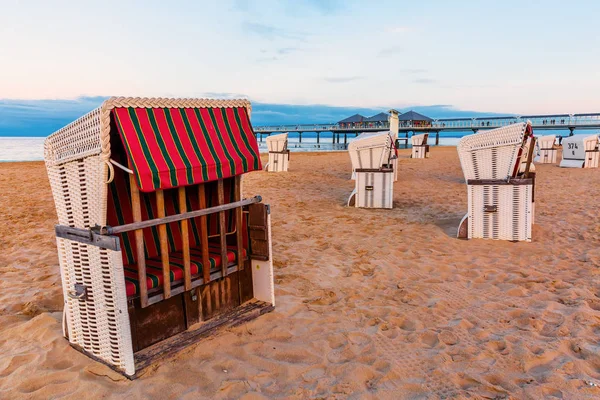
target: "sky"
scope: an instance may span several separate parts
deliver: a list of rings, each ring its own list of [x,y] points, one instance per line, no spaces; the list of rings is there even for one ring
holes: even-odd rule
[[[81,106],[110,95],[181,97],[244,97],[262,105],[321,106],[324,114],[339,107],[378,110],[441,106],[440,111],[450,110],[508,114],[577,113],[600,112],[600,25],[600,2],[596,1],[526,1],[434,1],[274,0],[168,1],[37,1],[0,0],[0,60],[0,135],[8,131],[7,126],[28,125],[24,120],[40,107],[48,110],[49,116],[63,120]],[[31,106],[20,109],[15,116],[14,107],[25,102]]]

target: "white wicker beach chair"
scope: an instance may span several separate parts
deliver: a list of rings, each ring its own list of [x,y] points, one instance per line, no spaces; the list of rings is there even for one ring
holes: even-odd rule
[[[548,135],[546,136],[542,136],[537,138],[536,151],[536,156],[534,160],[536,163],[545,164],[555,164],[557,161],[557,155],[558,151],[555,145],[556,135]]]
[[[600,159],[599,142],[599,137],[596,133],[595,135],[576,135],[565,138],[562,142],[562,159],[559,165],[560,167],[575,168],[598,168]]]
[[[269,172],[287,172],[288,170],[290,156],[290,152],[287,146],[288,144],[288,133],[282,133],[284,134],[271,135],[266,138],[266,141],[268,149],[269,159],[265,169]]]
[[[428,133],[423,134],[413,135],[411,139],[412,149],[411,158],[429,158],[429,145],[427,144],[428,138]]]
[[[391,162],[395,155],[395,149],[391,135],[387,131],[378,133],[363,133],[349,144],[348,149],[354,172],[355,188],[348,200],[348,206],[371,208],[392,208],[393,188],[393,177],[394,173]]]
[[[533,150],[535,143],[530,122],[516,124],[464,137],[460,141],[457,148],[468,190],[468,210],[459,227],[458,238],[481,238],[517,241],[530,241],[534,209],[534,189],[535,175],[532,169]]]
[[[64,299],[65,335],[73,347],[131,378],[154,361],[178,350],[217,329],[242,322],[274,309],[274,294],[269,209],[259,197],[241,199],[242,174],[261,169],[257,143],[249,121],[252,106],[245,100],[110,98],[98,108],[51,135],[45,142],[45,160],[58,216],[56,234]]]

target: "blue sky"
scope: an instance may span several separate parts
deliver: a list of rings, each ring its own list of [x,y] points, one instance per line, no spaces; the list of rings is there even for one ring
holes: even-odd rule
[[[600,112],[600,23],[600,1],[574,1],[567,4],[557,1],[387,1],[287,0],[161,1],[155,0],[86,2],[29,0],[3,2],[0,17],[0,52],[0,135],[13,133],[18,125],[28,132],[35,128],[35,120],[43,119],[39,133],[93,108],[99,96],[122,95],[134,96],[215,97],[245,97],[265,106],[273,122],[280,105],[309,106],[320,105],[378,110],[446,105],[439,112],[466,110],[514,114]],[[321,107],[318,113],[338,115],[339,108]],[[311,108],[285,109],[291,115],[302,115]]]

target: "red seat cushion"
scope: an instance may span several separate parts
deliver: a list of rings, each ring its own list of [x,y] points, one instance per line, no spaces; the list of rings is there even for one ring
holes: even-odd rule
[[[162,262],[160,257],[146,259],[146,264],[147,286],[148,290],[163,286]],[[139,293],[139,285],[137,264],[124,265],[126,290],[127,296],[133,296]],[[170,281],[172,282],[184,279],[183,258],[183,253],[180,251],[169,253],[170,275]],[[201,250],[195,248],[190,248],[190,271],[192,276],[202,274],[203,267]],[[211,271],[221,269],[221,262],[220,245],[211,243],[209,245],[209,261]],[[228,264],[237,262],[237,246],[228,246],[227,257]],[[244,258],[246,257],[245,248],[242,253]]]

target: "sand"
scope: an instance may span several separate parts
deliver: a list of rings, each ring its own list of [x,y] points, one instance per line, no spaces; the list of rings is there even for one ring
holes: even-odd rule
[[[343,206],[354,184],[349,179],[350,164],[347,153],[293,154],[289,174],[251,173],[245,181],[245,196],[259,194],[272,205],[273,239],[277,307],[276,311],[188,348],[174,358],[157,364],[133,383],[70,348],[61,331],[62,294],[53,232],[56,217],[43,163],[0,163],[0,398],[86,398],[132,396],[136,398],[241,398],[246,399],[365,398],[369,399],[506,398],[600,398],[600,380],[600,267],[598,193],[600,170],[561,169],[554,165],[538,165],[536,220],[531,243],[454,239],[456,228],[467,207],[466,190],[455,148],[432,148],[431,159],[411,161],[406,150],[401,151],[399,182],[395,185],[394,210],[354,209]]]

